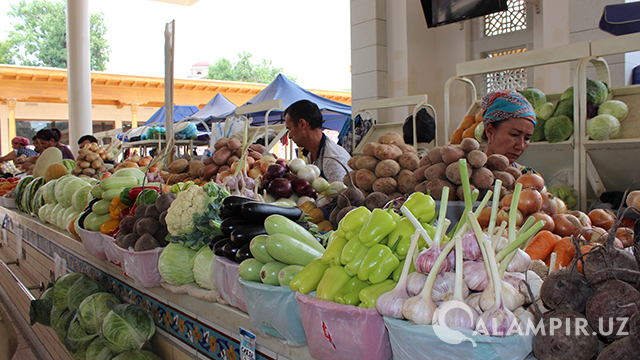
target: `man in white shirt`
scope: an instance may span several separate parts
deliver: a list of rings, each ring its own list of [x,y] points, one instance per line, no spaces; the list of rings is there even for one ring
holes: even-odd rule
[[[346,167],[350,172],[351,170],[347,165],[350,156],[346,150],[335,143],[322,132],[322,115],[317,105],[309,100],[300,100],[289,106],[285,111],[285,124],[291,138],[299,147],[303,148],[302,152],[308,164],[315,164],[321,171],[321,175],[330,183],[337,181],[342,181],[346,173],[345,169],[334,160],[327,158],[332,158],[336,159]]]

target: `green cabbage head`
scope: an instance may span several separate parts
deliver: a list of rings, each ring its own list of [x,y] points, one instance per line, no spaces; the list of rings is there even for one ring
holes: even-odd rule
[[[198,251],[181,245],[177,243],[169,243],[160,254],[158,262],[158,271],[164,281],[171,285],[177,286],[187,284],[195,281],[192,268],[193,259]]]
[[[86,360],[96,360],[101,351],[106,348],[103,341],[102,337],[98,336],[89,344],[89,345],[86,350]]]
[[[106,346],[112,351],[118,353],[133,349],[141,349],[155,333],[155,326],[153,317],[149,311],[138,305],[132,304],[118,304],[112,306],[112,310],[105,316],[100,332],[104,340]]]
[[[87,276],[85,275],[81,277],[69,288],[69,292],[67,294],[67,303],[68,307],[71,311],[78,309],[80,304],[90,295],[96,293],[102,292],[106,292],[106,289],[99,283],[93,280]]]
[[[623,121],[627,117],[628,113],[628,108],[627,104],[621,101],[617,100],[609,100],[604,102],[599,106],[598,111],[598,115],[608,114],[614,116],[619,121]]]
[[[87,333],[92,334],[98,333],[101,325],[104,318],[111,310],[108,305],[110,303],[115,304],[119,304],[120,302],[118,298],[112,294],[104,292],[99,292],[91,295],[83,300],[78,309],[78,313]]]
[[[617,118],[612,115],[606,114],[602,114],[604,115],[599,115],[589,120],[587,126],[587,132],[592,139],[597,140],[602,140],[615,139],[620,136],[620,123]]]
[[[201,287],[210,290],[216,289],[216,287],[212,280],[213,276],[214,257],[215,255],[213,251],[210,246],[203,246],[196,254],[193,260],[193,270],[195,282]]]
[[[547,102],[536,108],[535,107],[535,111],[536,117],[538,121],[543,120],[547,120],[552,117],[553,114],[555,110],[555,106],[553,103]]]
[[[524,96],[532,106],[535,109],[547,102],[546,96],[543,92],[538,89],[533,87],[530,87],[523,90],[517,91]]]
[[[545,137],[548,142],[553,143],[560,142],[568,139],[573,133],[573,122],[569,117],[565,116],[560,116],[556,117],[553,117],[546,121],[544,125],[544,133]]]

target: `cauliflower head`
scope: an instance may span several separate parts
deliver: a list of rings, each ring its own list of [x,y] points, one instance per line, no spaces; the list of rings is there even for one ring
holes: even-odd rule
[[[176,198],[167,211],[166,222],[169,233],[174,236],[185,235],[191,234],[195,230],[194,215],[206,213],[208,204],[208,195],[202,187],[198,186],[191,186],[184,191],[179,192]]]

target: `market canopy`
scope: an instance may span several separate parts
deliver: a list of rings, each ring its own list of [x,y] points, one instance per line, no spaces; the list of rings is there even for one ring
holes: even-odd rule
[[[237,106],[220,93],[218,93],[201,109],[192,115],[191,116],[202,120],[208,124],[215,121],[220,121],[226,119],[228,116],[233,115],[235,110]]]
[[[174,124],[179,121],[186,117],[192,116],[192,115],[200,110],[197,106],[175,105],[174,104],[173,117]],[[144,125],[150,125],[155,124],[163,126],[166,124],[165,113],[165,106],[163,106],[147,120]]]
[[[297,101],[305,99],[313,102],[318,105],[323,115],[323,128],[337,131],[341,130],[344,123],[351,115],[351,106],[327,99],[311,92],[299,86],[282,74],[279,74],[272,82],[244,105],[253,104],[274,100],[282,99],[284,109]],[[254,118],[251,126],[260,126],[264,125],[264,117],[267,112],[259,112],[246,115]],[[269,124],[283,123],[283,111],[271,111],[269,118]]]

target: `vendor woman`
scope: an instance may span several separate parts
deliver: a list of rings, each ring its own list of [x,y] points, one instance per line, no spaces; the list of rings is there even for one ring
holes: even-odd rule
[[[23,155],[26,157],[36,156],[37,152],[33,150],[26,147],[29,143],[29,140],[26,138],[17,136],[13,138],[11,142],[12,144],[13,151],[12,151],[4,156],[0,157],[0,162],[11,161],[16,160],[19,156]]]
[[[60,140],[61,134],[60,130],[56,128],[50,129],[42,129],[37,132],[36,137],[39,142],[41,146],[43,151],[51,147],[56,147],[61,151],[63,159],[75,160],[72,152],[66,145],[60,144]],[[35,164],[37,160],[37,156],[32,156],[25,158],[17,159],[16,163],[22,164],[27,163],[31,163]]]
[[[485,127],[483,137],[487,142],[484,152],[488,155],[499,154],[506,156],[511,164],[523,173],[535,172],[531,169],[522,166],[515,162],[528,147],[537,122],[534,110],[530,103],[520,94],[514,90],[501,90],[488,93],[482,98],[481,105],[483,112],[483,122]]]

